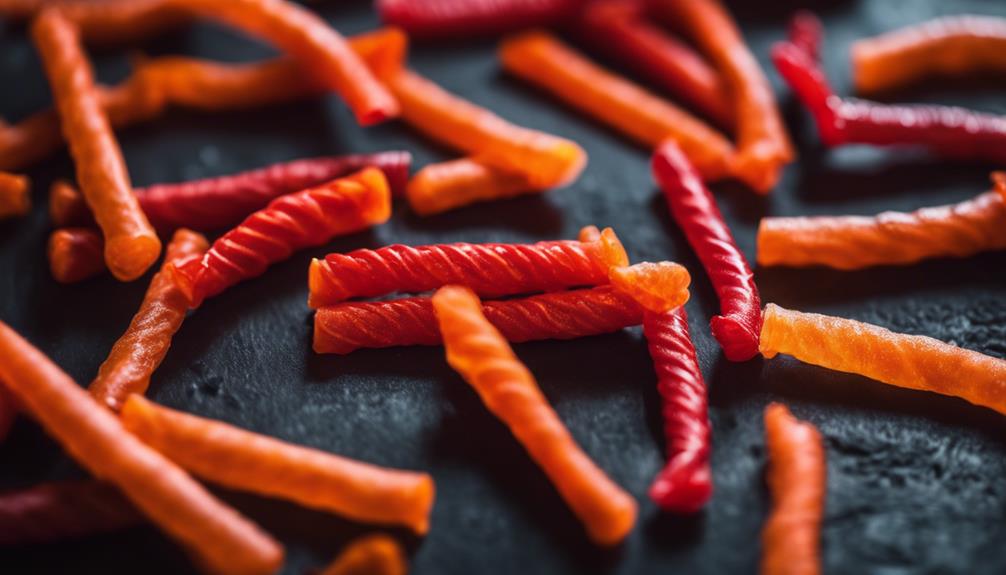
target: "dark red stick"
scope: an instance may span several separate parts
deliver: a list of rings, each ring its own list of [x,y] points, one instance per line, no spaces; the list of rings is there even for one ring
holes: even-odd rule
[[[377,0],[377,9],[383,22],[400,27],[408,32],[410,36],[426,38],[453,38],[489,35],[556,23],[574,14],[586,0]]]
[[[114,486],[94,481],[72,481],[40,484],[27,489],[0,494],[0,545],[18,545],[47,542],[111,531],[143,524],[145,519]]]
[[[643,322],[644,332],[657,376],[658,392],[662,400],[662,411],[668,461],[652,483],[649,492],[651,499],[665,510],[686,513],[698,512],[712,495],[712,478],[709,464],[711,435],[707,409],[706,388],[689,333],[687,315],[683,306],[661,314],[645,312]]]
[[[691,246],[697,254],[711,281],[720,301],[721,315],[711,318],[711,330],[730,361],[744,361],[757,355],[761,322],[760,297],[747,261],[736,245],[712,195],[704,185],[698,173],[674,142],[668,140],[656,150],[651,161],[654,178],[662,188],[673,218],[683,230]]]

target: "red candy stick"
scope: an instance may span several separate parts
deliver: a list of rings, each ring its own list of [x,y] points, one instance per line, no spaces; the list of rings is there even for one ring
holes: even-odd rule
[[[446,244],[423,246],[392,245],[376,250],[358,250],[345,254],[330,254],[323,260],[313,259],[309,274],[310,295],[308,305],[314,309],[355,297],[374,297],[396,292],[418,293],[433,290],[448,284],[466,285],[480,295],[488,297],[558,290],[569,287],[607,284],[608,268],[627,264],[627,257],[614,232],[608,228],[601,237],[592,241],[552,241],[533,244]]]
[[[377,0],[377,9],[383,22],[401,27],[412,36],[430,38],[454,38],[496,34],[534,26],[556,23],[573,14],[586,0]]]
[[[628,326],[637,325],[642,321],[642,308],[630,297],[608,285],[590,289],[563,291],[517,299],[483,302],[483,313],[508,341],[519,342],[548,339],[570,339],[613,332]],[[365,302],[345,302],[318,309],[315,317],[314,350],[318,353],[347,354],[358,349],[418,345],[441,345],[442,339],[429,297],[414,297],[387,301]]]
[[[929,105],[892,105],[836,96],[830,86],[819,64],[804,42],[802,46],[790,41],[776,44],[772,50],[772,59],[777,69],[798,97],[813,115],[824,144],[829,147],[851,144],[866,144],[878,146],[920,146],[945,157],[1006,163],[1006,117],[980,113],[957,107]]]
[[[212,296],[241,281],[263,274],[270,264],[288,258],[297,250],[326,243],[334,236],[354,232],[387,220],[390,216],[390,196],[384,175],[377,168],[367,168],[359,173],[293,194],[280,197],[250,216],[241,224],[218,239],[205,254],[192,257],[169,265],[178,285],[188,298],[192,307],[196,307],[207,297]]]
[[[370,166],[377,167],[385,174],[393,195],[403,195],[407,184],[411,162],[411,154],[402,150],[369,154],[323,157],[295,160],[235,174],[180,183],[158,184],[135,190],[141,206],[154,227],[163,233],[182,227],[199,230],[212,230],[234,226],[251,213],[264,207],[275,198],[321,184]],[[65,186],[54,186],[51,193],[51,206],[59,204],[59,213],[52,210],[58,226],[83,225],[94,221],[81,196],[69,195]]]
[[[643,318],[644,331],[658,380],[658,392],[661,397],[668,462],[656,477],[649,490],[650,498],[665,510],[686,513],[694,513],[701,509],[712,495],[712,478],[709,464],[711,436],[708,415],[706,386],[699,367],[695,350],[689,334],[687,315],[683,306],[660,314],[646,312]]]
[[[760,297],[747,261],[736,245],[712,195],[704,185],[699,175],[675,143],[668,141],[658,148],[651,159],[653,175],[663,191],[673,217],[683,231],[706,271],[720,300],[721,315],[712,318],[710,326],[713,334],[722,347],[727,358],[732,361],[744,361],[758,354],[758,344],[761,325]]]
[[[692,48],[669,33],[648,22],[643,13],[643,2],[639,0],[603,0],[587,5],[581,18],[582,36],[596,44],[600,50],[605,50],[634,71],[701,112],[722,126],[732,127],[734,118],[734,105],[729,92],[717,71]]]
[[[43,483],[23,490],[0,493],[0,545],[18,545],[49,542],[117,530],[145,523],[144,518],[120,492],[110,485],[93,481]]]

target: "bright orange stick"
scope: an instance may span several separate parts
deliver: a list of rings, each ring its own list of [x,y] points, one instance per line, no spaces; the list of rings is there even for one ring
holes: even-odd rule
[[[405,575],[407,571],[407,565],[404,552],[401,547],[395,540],[383,535],[372,535],[353,540],[320,575]]]
[[[399,112],[398,104],[385,87],[376,79],[363,61],[351,48],[349,44],[338,32],[310,10],[285,0],[167,0],[168,5],[190,12],[195,15],[227,24],[254,36],[270,42],[299,61],[305,70],[315,75],[319,81],[342,96],[352,110],[361,126],[372,125],[397,116]]]
[[[47,248],[47,254],[51,273],[56,281],[67,284],[79,282],[97,275],[107,269],[102,255],[104,243],[99,233],[89,228],[64,228],[54,231],[50,236]]]
[[[30,188],[32,182],[25,176],[8,173],[0,171],[0,220],[12,217],[23,216],[29,212],[31,207]]]
[[[929,21],[885,33],[875,37],[856,41],[851,48],[854,81],[857,92],[863,94],[880,92],[897,88],[933,76],[956,77],[982,73],[1006,74],[1006,19],[983,16],[962,15],[937,18]]]
[[[0,0],[0,15],[12,18],[27,19],[34,16],[46,7],[58,7],[65,17],[78,27],[85,42],[103,44],[126,42],[146,39],[159,32],[176,26],[186,20],[177,10],[167,6],[163,0]]]
[[[447,361],[477,392],[488,409],[508,426],[514,435],[548,476],[559,492],[583,523],[591,539],[601,545],[613,545],[622,541],[631,530],[635,522],[637,507],[633,498],[611,481],[581,449],[558,418],[539,388],[533,376],[515,355],[499,331],[488,322],[483,314],[480,300],[468,288],[449,286],[437,291],[432,300],[446,349]]]
[[[205,419],[158,406],[135,394],[129,397],[121,411],[121,418],[125,427],[143,441],[189,471],[205,479],[232,488],[287,499],[309,507],[333,512],[355,520],[407,526],[419,534],[427,533],[434,496],[434,483],[428,474],[383,468],[320,451],[294,445],[234,427],[219,421]]]
[[[524,175],[496,168],[474,157],[468,157],[454,160],[430,164],[418,171],[409,182],[406,192],[406,196],[412,209],[420,215],[432,215],[478,202],[514,197],[520,195],[541,192],[542,189],[531,186]]]
[[[852,320],[787,310],[770,303],[765,310],[759,350],[768,359],[779,353],[790,355],[804,362],[839,371],[859,374],[890,385],[959,397],[977,405],[986,406],[1006,415],[1006,361],[954,346],[928,337],[899,334],[880,327]]]
[[[524,174],[533,186],[543,188],[556,187],[569,183],[578,177],[587,162],[586,152],[574,142],[548,134],[514,125],[493,113],[446,91],[431,81],[407,69],[403,69],[384,78],[400,104],[404,120],[426,135],[445,144],[477,156],[483,161],[513,172]]]
[[[579,109],[650,147],[655,147],[668,138],[675,140],[707,180],[715,180],[728,176],[728,163],[733,151],[726,138],[692,115],[624,78],[601,68],[546,32],[533,31],[505,40],[498,51],[501,61],[507,70],[545,89],[566,103]]]
[[[70,146],[82,192],[104,234],[106,263],[115,277],[125,281],[137,279],[157,260],[161,250],[161,243],[142,211],[132,191],[130,181],[122,155],[96,93],[91,68],[81,49],[76,29],[55,9],[47,9],[33,22],[32,33],[48,76],[65,135]]]
[[[822,439],[817,429],[810,423],[798,421],[783,404],[771,403],[765,411],[766,442],[769,462],[767,481],[773,500],[773,509],[762,531],[763,552],[760,574],[765,575],[818,575],[821,571],[819,546],[821,525],[824,513],[826,490],[826,459]]]
[[[168,264],[190,256],[201,254],[208,248],[208,242],[201,234],[185,229],[176,230],[172,240],[167,247],[165,259],[161,269],[153,278],[138,311],[125,332],[114,345],[88,390],[94,398],[114,411],[119,411],[127,397],[133,393],[144,394],[149,385],[150,378],[167,353],[173,336],[181,326],[188,310],[188,300],[178,288],[166,268]]]
[[[657,263],[644,262],[630,266],[615,267],[609,270],[609,276],[613,287],[631,297],[650,312],[660,314],[681,306],[688,302],[690,295],[688,289],[690,282],[690,275],[684,267],[673,262],[661,262]]]
[[[763,218],[758,229],[758,264],[764,266],[803,266],[822,265],[838,269],[848,270],[880,265],[903,265],[934,257],[965,257],[987,250],[1006,249],[1006,201],[996,192],[988,192],[966,201],[952,205],[924,208],[913,213],[885,212],[873,217],[861,216]]]
[[[43,354],[6,325],[0,321],[0,378],[26,408],[74,459],[98,478],[114,483],[147,516],[166,532],[196,552],[199,558],[215,572],[239,575],[271,574],[278,570],[283,560],[282,547],[248,520],[215,498],[181,469],[128,433],[115,415],[97,402]]]
[[[737,154],[732,168],[737,177],[759,192],[768,193],[780,179],[782,167],[794,159],[795,153],[780,114],[771,86],[756,60],[746,45],[739,29],[729,13],[719,0],[651,0],[650,4],[656,13],[675,23],[680,29],[688,31],[695,42],[717,67],[731,89],[736,108]]]

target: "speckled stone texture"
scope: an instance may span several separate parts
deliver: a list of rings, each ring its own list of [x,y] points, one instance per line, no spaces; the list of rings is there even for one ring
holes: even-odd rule
[[[424,541],[398,534],[408,545],[416,575],[489,573],[510,574],[751,573],[757,569],[760,527],[766,515],[762,410],[770,400],[783,401],[820,428],[827,442],[829,481],[823,555],[827,574],[1006,573],[1006,423],[999,415],[956,400],[903,390],[797,363],[789,358],[733,364],[724,361],[706,326],[717,307],[714,294],[649,177],[646,151],[501,73],[490,42],[415,47],[409,63],[442,85],[521,124],[575,139],[592,158],[583,178],[566,189],[420,219],[398,205],[389,224],[304,253],[206,303],[183,327],[149,391],[154,401],[281,438],[384,465],[430,471],[439,489],[430,534]],[[346,357],[316,356],[310,351],[311,319],[306,303],[308,260],[326,253],[397,242],[522,241],[573,237],[585,223],[615,227],[634,260],[674,259],[691,269],[695,288],[688,309],[701,363],[710,385],[716,492],[707,510],[693,519],[664,516],[645,498],[646,487],[664,461],[655,380],[640,330],[576,341],[528,343],[515,347],[579,442],[598,463],[642,502],[639,526],[620,550],[596,550],[546,479],[434,348],[362,351]],[[404,148],[414,152],[418,165],[455,156],[398,124],[359,129],[343,104],[333,97],[246,113],[204,114],[180,111],[118,134],[136,185],[227,173],[303,156]],[[854,272],[770,269],[756,272],[765,302],[864,320],[905,332],[924,334],[999,357],[1006,355],[1006,253]],[[987,189],[988,166],[946,164],[911,153],[820,149],[813,124],[782,90],[781,101],[801,157],[766,200],[730,183],[713,188],[743,250],[753,259],[758,218],[767,215],[871,213],[959,201]],[[48,230],[43,196],[53,178],[73,175],[65,153],[34,168],[36,209],[25,220],[0,223],[0,317],[25,334],[82,383],[88,382],[140,303],[148,278],[128,285],[104,277],[71,287],[59,286],[49,277],[43,253]],[[192,570],[183,553],[151,527],[64,544],[0,550],[0,573],[186,573]],[[828,26],[824,60],[840,92],[849,89],[848,45],[853,39],[942,14],[963,12],[1006,15],[1003,0],[823,2],[817,9]],[[224,496],[288,544],[286,573],[299,574],[327,562],[350,537],[372,529],[282,503],[223,491]],[[21,29],[0,25],[0,114],[15,121],[48,102],[47,88],[35,54]],[[23,421],[0,449],[0,488],[80,473],[36,427]],[[260,58],[271,51],[216,26],[202,24],[157,39],[142,49],[153,54],[184,53],[229,60]],[[1006,114],[1006,80],[937,83],[892,97],[904,101],[946,102]],[[731,3],[762,63],[798,1]],[[345,33],[365,30],[378,22],[365,1],[313,4]],[[101,79],[111,82],[126,74],[126,50],[95,53]]]

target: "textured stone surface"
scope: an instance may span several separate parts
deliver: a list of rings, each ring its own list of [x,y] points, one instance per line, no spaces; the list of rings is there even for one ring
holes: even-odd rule
[[[439,487],[430,536],[422,541],[407,538],[416,573],[751,573],[757,568],[760,527],[767,511],[761,412],[767,401],[782,400],[820,427],[827,441],[829,482],[824,554],[827,573],[999,573],[1005,571],[1006,426],[1000,416],[955,400],[886,387],[869,381],[800,364],[788,358],[731,365],[721,357],[706,327],[717,301],[649,178],[645,151],[500,73],[490,41],[473,45],[417,47],[410,63],[442,85],[521,123],[576,139],[592,158],[582,179],[565,190],[419,219],[399,205],[390,224],[302,254],[206,303],[182,328],[149,393],[158,402],[285,439],[385,465],[429,470]],[[662,517],[645,498],[646,486],[663,461],[658,395],[640,331],[570,342],[544,342],[516,346],[571,431],[598,463],[642,502],[639,526],[621,550],[599,551],[588,543],[574,518],[504,427],[488,414],[472,391],[447,368],[439,349],[392,349],[322,357],[311,354],[305,276],[311,256],[393,242],[518,241],[571,237],[584,224],[614,225],[633,259],[676,259],[693,270],[692,330],[711,389],[716,493],[708,509],[695,518]],[[819,270],[758,270],[764,300],[793,308],[849,316],[910,333],[926,334],[1002,358],[1006,351],[1006,253],[902,268],[846,272]],[[396,124],[361,130],[335,97],[248,113],[207,115],[180,111],[119,134],[131,172],[138,185],[225,173],[290,158],[331,153],[405,148],[413,151],[419,165],[453,155]],[[823,153],[808,118],[784,96],[785,110],[801,156],[772,196],[763,200],[734,185],[717,186],[718,197],[743,249],[752,257],[757,220],[764,215],[866,213],[958,201],[986,189],[988,166],[947,165],[911,154],[851,150]],[[54,284],[45,267],[44,191],[53,178],[72,175],[70,160],[63,154],[33,169],[39,204],[28,219],[0,224],[0,316],[36,343],[82,383],[89,380],[140,302],[147,280],[124,285],[106,277],[68,288]],[[0,550],[3,573],[116,572],[182,573],[192,570],[181,551],[150,528],[58,545]],[[1006,13],[1002,0],[943,2],[933,0],[872,1],[825,3],[821,9],[828,27],[825,61],[841,91],[848,88],[847,46],[852,39],[947,12]],[[223,494],[289,545],[288,574],[326,562],[348,538],[369,528],[254,496]],[[0,27],[0,114],[14,121],[49,100],[37,59],[21,30]],[[0,452],[0,488],[80,473],[37,428],[22,421]],[[200,25],[145,46],[150,53],[187,53],[232,60],[260,57],[270,51],[217,27]],[[902,99],[957,103],[1006,114],[1002,81],[940,84],[907,92]],[[762,62],[796,1],[733,3]],[[377,23],[364,2],[316,4],[344,32],[363,30]],[[101,77],[110,82],[126,72],[124,51],[96,54]]]

